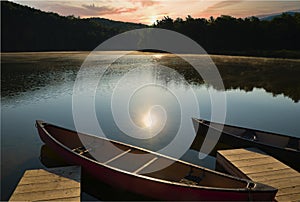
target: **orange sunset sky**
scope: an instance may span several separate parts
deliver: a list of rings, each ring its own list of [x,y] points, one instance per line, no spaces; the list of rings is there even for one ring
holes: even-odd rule
[[[185,1],[181,0],[96,0],[92,1],[88,0],[56,0],[52,1],[44,0],[33,0],[29,1],[23,0],[14,0],[14,2],[36,8],[45,11],[49,11],[58,13],[62,15],[71,15],[80,16],[81,18],[94,17],[99,17],[122,21],[142,23],[150,25],[156,21],[161,19],[165,16],[169,16],[174,19],[178,17],[185,18],[188,14],[195,18],[199,17],[208,18],[212,16],[216,17],[222,15],[230,15],[236,17],[240,17],[257,16],[284,12],[285,11],[296,11],[300,12],[300,0],[294,1],[275,1],[267,0],[263,1],[249,0],[237,0],[231,1],[225,0],[189,0]]]

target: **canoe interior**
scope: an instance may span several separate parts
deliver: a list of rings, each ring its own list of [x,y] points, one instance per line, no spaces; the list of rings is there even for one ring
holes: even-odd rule
[[[226,125],[224,125],[223,129],[223,133],[234,135],[238,137],[253,141],[258,142],[265,144],[272,145],[276,147],[287,149],[291,150],[300,151],[300,140],[299,138],[287,136],[271,133],[249,129],[232,126]],[[217,126],[222,124],[215,123],[211,123],[208,121],[201,120],[205,124],[210,125],[210,127],[219,127]]]
[[[88,158],[96,161],[103,165],[111,166],[113,169],[117,169],[140,175],[151,177],[162,180],[198,186],[209,187],[235,189],[246,189],[248,185],[248,181],[235,178],[224,175],[187,163],[175,161],[171,159],[156,153],[151,153],[129,145],[124,145],[120,143],[79,133],[49,124],[43,126],[53,138],[75,152]],[[166,165],[167,167],[160,169]],[[114,147],[111,146],[112,143]]]

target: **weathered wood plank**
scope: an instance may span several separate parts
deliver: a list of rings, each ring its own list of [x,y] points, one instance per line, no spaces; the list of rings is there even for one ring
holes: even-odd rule
[[[286,187],[280,188],[282,187],[278,187],[279,189],[278,194],[277,192],[277,196],[280,196],[287,195],[300,193],[300,186],[296,185],[297,186],[289,186],[285,188]]]
[[[65,200],[80,201],[80,175],[81,171],[80,167],[76,166],[71,166],[69,167],[63,167],[44,170],[45,169],[30,170],[26,171],[23,176],[11,197],[9,201],[34,201],[57,200]]]
[[[276,200],[281,201],[299,201],[300,197],[300,173],[296,171],[274,158],[263,153],[249,150],[247,149],[234,149],[232,150],[226,150],[218,151],[217,156],[217,163],[222,166],[225,170],[234,175],[240,177],[244,177],[248,179],[270,185],[278,189],[278,192],[276,196]]]
[[[299,202],[300,197],[300,193],[298,193],[294,194],[284,195],[276,197],[277,201],[289,201],[294,202],[292,201]]]
[[[275,186],[280,186],[284,187],[284,186],[288,187],[293,186],[300,186],[300,178],[296,178],[292,177],[294,178],[279,179],[273,180],[275,179],[271,180],[267,180],[261,181],[266,184],[270,183]]]
[[[41,183],[28,184],[20,185],[19,183],[18,187],[19,188],[15,190],[14,194],[24,193],[28,192],[37,191],[43,191],[59,189],[66,188],[76,188],[80,187],[78,183],[79,182],[77,182],[73,180],[64,180],[62,181],[56,181],[54,184],[51,180],[51,182]]]
[[[20,179],[22,180],[18,183],[21,185],[27,184],[44,183],[50,182],[63,181],[68,179],[64,178],[63,178],[59,176],[45,176],[47,177],[41,176],[36,176],[38,177],[26,178],[27,177]]]
[[[251,177],[254,178],[258,179],[261,178],[266,178],[271,180],[272,179],[279,179],[289,177],[298,177],[299,175],[297,171],[289,169],[284,169],[282,170],[277,170],[276,172],[270,171],[263,172],[259,173],[255,173],[251,174]]]
[[[49,201],[78,201],[78,197],[67,197],[65,198],[58,198],[47,200],[40,200],[44,202]]]
[[[11,201],[30,201],[43,200],[47,200],[59,198],[80,197],[80,189],[76,188],[69,188],[67,189],[60,189],[43,191],[39,191],[24,193],[19,193],[13,194],[13,195],[10,200]]]
[[[264,155],[262,156],[258,155],[254,155],[250,154],[252,155],[247,154],[239,155],[238,154],[232,155],[227,157],[226,154],[224,154],[226,157],[227,158],[233,161],[240,160],[254,159],[267,158],[268,158],[268,157]]]
[[[266,164],[275,162],[271,159],[265,156],[264,157],[258,158],[246,159],[242,159],[234,160],[233,163],[238,166],[240,167],[245,166],[251,166],[261,164]],[[231,158],[226,158],[229,160],[231,160]]]
[[[272,162],[274,163],[263,164],[251,166],[247,166],[239,167],[238,168],[244,172],[242,173],[248,174],[246,175],[251,175],[253,173],[267,172],[272,171],[274,172],[275,171],[288,169],[290,168],[286,166],[279,162]]]
[[[228,156],[235,155],[248,154],[247,150],[243,149],[239,149],[231,150],[233,149],[230,149],[226,150],[221,150],[217,152],[220,153],[220,154]]]
[[[72,179],[72,173],[77,173],[78,171],[78,166],[69,166],[67,167],[60,167],[59,169],[57,168],[48,168],[47,170],[43,169],[39,169],[33,170],[36,172],[32,172],[32,170],[27,170],[24,175],[24,177],[37,176],[51,175],[54,174],[67,177],[71,177]]]

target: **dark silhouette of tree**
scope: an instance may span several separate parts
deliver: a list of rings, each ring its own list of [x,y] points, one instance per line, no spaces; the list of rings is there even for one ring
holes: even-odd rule
[[[57,51],[62,50],[92,50],[103,41],[115,35],[128,30],[146,27],[145,25],[132,23],[126,23],[108,20],[99,18],[81,19],[72,15],[65,17],[57,15],[59,14],[48,12],[48,13],[7,1],[1,1],[1,16],[2,20],[1,25],[1,47],[2,51],[49,51],[53,50]]]
[[[178,18],[175,21],[169,17],[165,17],[154,25],[154,27],[161,28],[170,29],[186,35],[193,39],[205,48],[210,53],[236,53],[260,55],[268,55],[276,57],[284,57],[288,55],[292,57],[300,57],[299,53],[293,55],[289,53],[292,51],[300,52],[300,13],[296,13],[292,15],[285,13],[269,21],[262,21],[255,17],[251,17],[243,19],[224,15],[216,18],[210,17],[210,19],[198,18],[192,18],[191,16],[187,16],[185,20]]]
[[[280,57],[289,57],[300,58],[300,12],[293,15],[286,13],[269,20],[261,20],[256,17],[251,17],[243,19],[224,15],[216,18],[210,17],[209,19],[201,18],[194,18],[189,15],[184,19],[178,18],[174,20],[168,16],[156,22],[152,27],[174,30],[191,38],[197,42],[209,53],[216,54],[249,55]],[[65,17],[59,15],[55,13],[45,12],[6,1],[1,1],[1,15],[2,19],[1,28],[1,32],[2,51],[29,51],[72,50],[91,50],[105,40],[119,33],[130,30],[147,27],[146,25],[113,21],[101,18],[97,18],[81,19],[73,15]]]

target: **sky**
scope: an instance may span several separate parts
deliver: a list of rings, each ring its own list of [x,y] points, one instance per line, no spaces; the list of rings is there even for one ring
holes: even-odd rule
[[[236,17],[260,16],[288,11],[296,11],[300,12],[300,0],[289,1],[285,0],[233,0],[152,0],[77,0],[73,1],[69,0],[33,0],[29,1],[25,0],[12,0],[14,2],[36,8],[41,10],[54,12],[66,16],[70,15],[79,16],[82,18],[95,17],[99,17],[121,21],[141,23],[150,25],[166,16],[176,19],[178,17],[185,18],[188,14],[195,18],[208,18],[212,16],[216,17],[222,15],[230,15]]]

